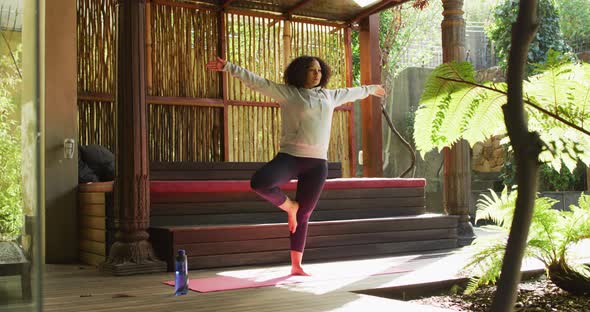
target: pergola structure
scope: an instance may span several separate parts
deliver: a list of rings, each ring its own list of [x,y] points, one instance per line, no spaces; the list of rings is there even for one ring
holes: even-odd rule
[[[361,84],[380,84],[379,11],[413,0],[380,0],[362,8],[351,0],[274,0],[270,1],[236,0],[173,1],[167,0],[118,0],[116,6],[116,39],[116,71],[112,72],[115,93],[87,90],[79,86],[78,104],[82,112],[99,102],[115,102],[117,119],[116,144],[112,142],[117,154],[117,176],[114,184],[118,232],[117,239],[103,268],[116,274],[120,271],[147,272],[160,270],[163,264],[153,256],[147,233],[150,218],[149,199],[149,163],[155,159],[165,160],[179,156],[208,161],[248,161],[252,156],[264,161],[270,156],[255,154],[265,147],[273,153],[278,141],[278,129],[274,129],[273,139],[261,146],[243,147],[250,156],[243,154],[240,144],[252,139],[239,137],[240,129],[248,123],[276,122],[277,105],[248,91],[239,83],[222,74],[204,73],[204,62],[218,55],[277,81],[281,71],[291,58],[300,54],[315,54],[327,59],[336,70],[332,87],[352,86],[351,32],[356,28],[359,32],[361,61]],[[469,145],[463,141],[444,151],[444,208],[448,214],[460,216],[459,239],[468,244],[473,238],[468,212],[471,189]],[[363,177],[382,177],[381,104],[378,98],[368,97],[362,104]],[[444,62],[464,59],[465,24],[462,15],[463,0],[443,0],[444,18],[442,26]],[[331,150],[341,149],[328,157],[341,162],[348,172],[355,172],[352,127],[352,105],[347,105],[335,114],[334,124],[342,130],[333,131]],[[186,111],[158,114],[159,106],[171,105],[180,106],[199,106],[201,110],[193,115],[213,130],[200,138],[186,134],[162,135],[171,125],[190,113]],[[197,145],[193,150],[176,149],[174,155],[163,155],[161,151],[173,141],[182,139]],[[152,27],[157,22],[168,22],[170,29],[182,29],[192,22],[191,32],[162,33]],[[200,48],[190,51],[158,46],[164,38],[174,44],[181,41]],[[172,62],[181,74],[162,71],[165,62]],[[83,11],[104,10],[98,6],[87,5]],[[157,127],[149,123],[148,111],[151,119],[160,118]],[[175,77],[169,80],[158,76],[163,74]],[[208,39],[201,42],[194,42],[196,37]],[[79,43],[78,51],[84,50],[84,43]],[[254,121],[243,117],[255,115]],[[88,25],[99,29],[105,25]],[[84,56],[79,54],[80,62],[84,62]],[[253,24],[265,26],[249,28]]]

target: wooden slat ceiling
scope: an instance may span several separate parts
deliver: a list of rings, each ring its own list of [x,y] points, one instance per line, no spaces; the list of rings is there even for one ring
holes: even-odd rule
[[[365,7],[361,7],[352,0],[208,0],[194,1],[188,0],[184,2],[199,3],[205,3],[229,10],[234,9],[253,11],[260,11],[288,16],[306,17],[334,22],[340,22],[350,24],[357,22],[360,19],[369,15],[405,2],[413,1],[415,0],[378,0]]]

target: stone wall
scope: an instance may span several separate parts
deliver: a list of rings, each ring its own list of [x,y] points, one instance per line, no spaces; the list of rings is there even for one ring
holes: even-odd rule
[[[473,146],[472,153],[472,170],[476,172],[485,173],[497,173],[501,171],[504,161],[504,149],[500,144],[501,137],[495,136],[484,142],[477,143]],[[505,82],[505,72],[499,67],[490,67],[492,68],[483,69],[476,72],[476,80],[480,82],[486,81],[501,82]]]
[[[385,98],[387,111],[397,129],[405,139],[413,145],[414,114],[417,108],[426,81],[433,69],[412,67],[401,72],[395,80],[389,94]],[[416,152],[416,166],[408,177],[419,177],[427,179],[427,184],[425,189],[426,207],[428,212],[442,213],[442,154],[436,151],[431,151],[422,158]],[[383,143],[384,177],[397,177],[411,165],[411,154],[407,148],[391,130],[385,120],[383,120]]]
[[[504,162],[504,148],[500,144],[501,136],[495,136],[484,142],[480,142],[475,144],[472,149],[472,170],[479,172],[489,173],[490,172],[500,172]]]

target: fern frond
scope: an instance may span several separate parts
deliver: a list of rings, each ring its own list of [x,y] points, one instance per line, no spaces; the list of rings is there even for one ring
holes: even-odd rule
[[[430,75],[421,98],[414,125],[414,138],[416,146],[422,157],[430,150],[446,147],[461,139],[465,139],[472,145],[493,135],[497,135],[506,133],[501,107],[506,101],[506,85],[487,83],[481,84],[473,83],[474,69],[467,63],[449,63],[440,66]],[[546,71],[530,78],[529,82],[524,83],[525,96],[528,102],[546,110],[582,128],[587,129],[584,122],[590,119],[590,65],[557,64],[549,67]],[[563,164],[571,171],[575,168],[578,158],[590,167],[590,136],[575,129],[527,105],[529,116],[529,129],[540,134],[543,141],[547,143],[549,148],[541,153],[540,159],[550,164],[558,172]],[[504,142],[510,142],[507,137]]]
[[[572,81],[574,69],[577,66],[573,64],[565,64],[558,67],[551,67],[540,74],[529,77],[529,81],[524,81],[523,88],[526,93],[532,95],[537,102],[543,103],[543,107],[553,112],[558,112],[558,106],[569,101],[567,94],[578,88],[579,84],[573,79]]]
[[[506,186],[499,197],[493,190],[490,190],[490,197],[483,193],[476,204],[476,222],[480,220],[490,220],[499,226],[507,229],[511,226],[516,200],[517,191],[514,191],[508,194]]]
[[[441,125],[438,131],[438,136],[444,136],[447,140],[438,142],[436,148],[441,149],[446,146],[450,146],[461,138],[469,122],[469,118],[488,100],[488,94],[487,90],[471,85],[467,85],[464,87],[459,89],[452,94],[452,105],[449,105],[445,114],[441,121]],[[491,132],[488,136],[492,134]]]
[[[505,126],[503,114],[501,107],[506,103],[506,94],[486,90],[481,93],[482,100],[478,99],[471,104],[469,108],[468,113],[463,120],[464,123],[461,129],[463,139],[467,140],[472,146],[476,142],[483,141],[493,135],[503,134],[507,132]],[[500,89],[501,90],[506,88],[506,84],[501,84],[485,83],[484,85]],[[489,126],[483,127],[480,125],[487,125]]]
[[[494,284],[500,275],[502,264],[503,256],[505,252],[506,242],[502,242],[491,246],[476,255],[473,260],[467,265],[473,269],[475,267],[480,270],[479,274],[474,275],[470,280],[465,290],[465,294],[469,294],[476,290],[481,286],[485,285]]]
[[[590,238],[590,195],[582,194],[578,202],[578,206],[570,205],[570,211],[561,211],[551,208],[559,201],[546,197],[536,198],[535,205],[525,251],[525,257],[532,257],[541,261],[550,272],[550,268],[557,263],[565,263],[567,252],[572,245],[586,238]],[[506,187],[499,195],[490,190],[489,195],[483,194],[477,204],[477,218],[485,218],[493,220],[499,224],[495,228],[505,235],[501,239],[496,236],[477,238],[472,246],[476,251],[468,263],[464,266],[464,270],[474,272],[474,276],[470,281],[464,293],[471,293],[483,285],[494,284],[499,276],[507,242],[506,238],[512,221],[517,191],[508,192]],[[590,277],[590,266],[577,266],[575,271],[585,277]],[[557,273],[553,273],[552,281]]]
[[[424,87],[424,91],[421,97],[418,110],[416,112],[414,138],[417,147],[423,158],[425,153],[437,147],[441,146],[441,142],[447,143],[449,139],[439,132],[444,122],[445,117],[448,111],[452,112],[456,111],[456,104],[452,95],[460,90],[469,89],[468,85],[446,80],[440,78],[448,78],[473,82],[474,80],[474,70],[471,64],[467,62],[452,62],[443,64],[436,68],[431,74],[427,80]]]
[[[527,247],[525,253],[526,256],[529,256],[539,260],[547,267],[556,259],[555,254],[553,251],[553,246],[546,240],[531,239],[527,243]]]
[[[533,102],[538,106],[576,125],[586,129],[585,121],[590,118],[590,64],[566,64],[557,67],[553,66],[543,73],[531,77],[529,82],[525,82],[523,86],[529,100]],[[576,166],[579,157],[586,165],[590,165],[590,153],[586,152],[590,146],[590,140],[589,136],[539,112],[527,106],[529,114],[529,130],[539,132],[542,140],[551,148],[540,155],[541,160],[551,165],[555,170],[560,171],[563,163],[572,173]]]
[[[562,241],[559,247],[559,254],[563,257],[570,246],[590,237],[590,195],[582,194],[578,201],[578,206],[572,205],[570,207],[570,211],[566,211],[562,212],[563,218],[563,226],[560,232],[563,234]]]
[[[586,63],[582,63],[580,68],[580,72],[576,78],[576,79],[582,83],[586,91],[582,90],[578,98],[578,103],[584,107],[586,112],[590,106],[590,64]]]
[[[505,235],[503,238],[493,237],[478,238],[471,244],[472,248],[476,250],[470,261],[464,265],[463,269],[467,271],[474,271],[487,263],[488,259],[494,255],[498,254],[502,254],[505,250],[507,237]]]

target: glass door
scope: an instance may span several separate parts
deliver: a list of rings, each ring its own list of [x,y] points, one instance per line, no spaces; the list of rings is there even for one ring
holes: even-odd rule
[[[0,173],[0,311],[41,311],[42,241],[41,214],[42,174],[40,169],[42,136],[41,129],[42,112],[39,102],[39,0],[0,0]]]

